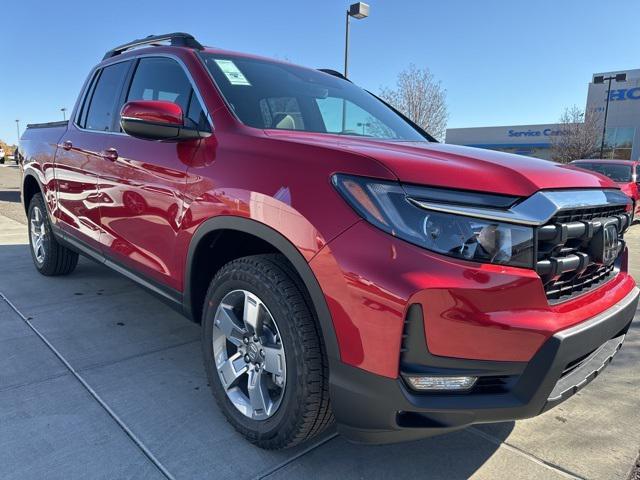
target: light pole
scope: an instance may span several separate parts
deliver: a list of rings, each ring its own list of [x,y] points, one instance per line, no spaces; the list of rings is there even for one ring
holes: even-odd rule
[[[600,157],[602,160],[603,155],[605,140],[606,130],[606,126],[610,99],[611,83],[613,79],[617,82],[622,82],[626,81],[626,73],[621,73],[613,76],[598,76],[594,77],[593,82],[595,84],[603,84],[606,80],[608,83],[606,101],[605,112],[603,124],[603,129],[601,142]]]
[[[59,110],[62,112],[63,116],[63,121],[66,121],[66,114],[67,108],[65,107],[63,107]]]
[[[353,17],[357,19],[361,19],[366,18],[369,14],[369,5],[363,2],[359,2],[352,4],[346,12],[345,48],[344,59],[344,77],[348,78],[348,66],[349,44],[350,22],[350,18]],[[346,100],[343,98],[342,105],[342,132],[344,132],[346,128]]]
[[[358,19],[362,19],[369,16],[369,5],[363,2],[359,2],[352,4],[346,12],[346,21],[345,44],[344,67],[344,74],[345,78],[348,77],[348,64],[349,44],[350,22],[351,17]]]
[[[362,131],[363,137],[366,133],[365,129],[370,127],[372,124],[368,122],[358,122],[357,125],[358,127],[362,127]]]
[[[16,124],[17,131],[18,141],[20,140],[20,128],[19,124],[20,120],[18,119],[15,120]]]

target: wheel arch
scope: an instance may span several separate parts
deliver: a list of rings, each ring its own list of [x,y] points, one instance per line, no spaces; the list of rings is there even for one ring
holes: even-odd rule
[[[196,301],[201,297],[196,286],[198,265],[196,263],[204,250],[222,235],[230,233],[248,237],[255,240],[263,250],[251,251],[241,256],[257,253],[279,253],[285,257],[305,287],[318,321],[327,355],[330,361],[339,359],[339,350],[332,320],[325,296],[312,270],[307,261],[297,248],[283,235],[267,225],[251,219],[235,216],[220,216],[207,220],[200,225],[191,239],[187,255],[184,278],[183,307],[186,316],[197,323],[203,307]],[[217,268],[210,274],[215,275]]]
[[[40,182],[38,178],[34,175],[30,173],[25,173],[22,183],[22,201],[24,209],[26,214],[28,214],[29,205],[31,200],[35,194],[40,193],[44,196],[44,191]]]

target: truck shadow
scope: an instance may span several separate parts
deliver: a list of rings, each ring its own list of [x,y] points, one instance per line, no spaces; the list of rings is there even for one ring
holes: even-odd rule
[[[469,478],[484,465],[495,453],[514,428],[515,422],[501,423],[496,436],[486,434],[475,427],[418,441],[390,445],[374,446],[352,444],[339,436],[313,450],[283,469],[285,474],[281,478],[302,478],[325,479],[343,478],[392,479],[401,478],[462,479]]]

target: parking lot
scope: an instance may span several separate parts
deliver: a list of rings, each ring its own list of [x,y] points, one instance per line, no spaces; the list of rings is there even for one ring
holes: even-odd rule
[[[210,394],[201,360],[198,326],[179,316],[134,283],[98,264],[82,258],[74,275],[50,279],[39,275],[33,267],[27,243],[26,222],[19,200],[19,172],[15,166],[0,166],[0,479],[54,478],[214,478],[218,479],[355,478],[551,478],[627,479],[640,447],[640,328],[636,319],[623,349],[603,375],[569,401],[535,419],[474,427],[455,433],[411,443],[375,447],[350,444],[330,430],[313,443],[286,452],[263,451],[250,445],[227,424]],[[634,226],[628,236],[633,274],[640,280],[640,226]]]

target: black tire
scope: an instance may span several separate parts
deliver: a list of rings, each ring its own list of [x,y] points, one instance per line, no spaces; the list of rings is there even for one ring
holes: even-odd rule
[[[202,345],[205,367],[212,393],[227,419],[246,439],[264,449],[280,449],[292,447],[317,435],[334,421],[329,401],[328,366],[319,326],[310,308],[300,281],[281,255],[269,254],[244,257],[230,262],[221,268],[212,280],[205,299],[202,322]],[[286,387],[279,407],[272,416],[264,420],[255,420],[242,414],[229,399],[223,387],[216,369],[213,351],[213,321],[218,305],[229,292],[239,289],[246,290],[259,297],[264,303],[277,323],[286,353]]]
[[[78,253],[67,248],[59,243],[54,236],[50,224],[46,206],[42,196],[39,192],[33,196],[29,204],[28,217],[28,225],[30,249],[33,261],[36,268],[40,273],[46,276],[57,276],[70,274],[75,269],[78,262]],[[37,257],[33,247],[33,238],[31,224],[36,207],[43,214],[44,230],[44,238],[42,243],[44,252],[44,257],[41,262]]]
[[[0,164],[4,164],[5,162],[5,158],[3,157],[1,158],[0,159]]]

